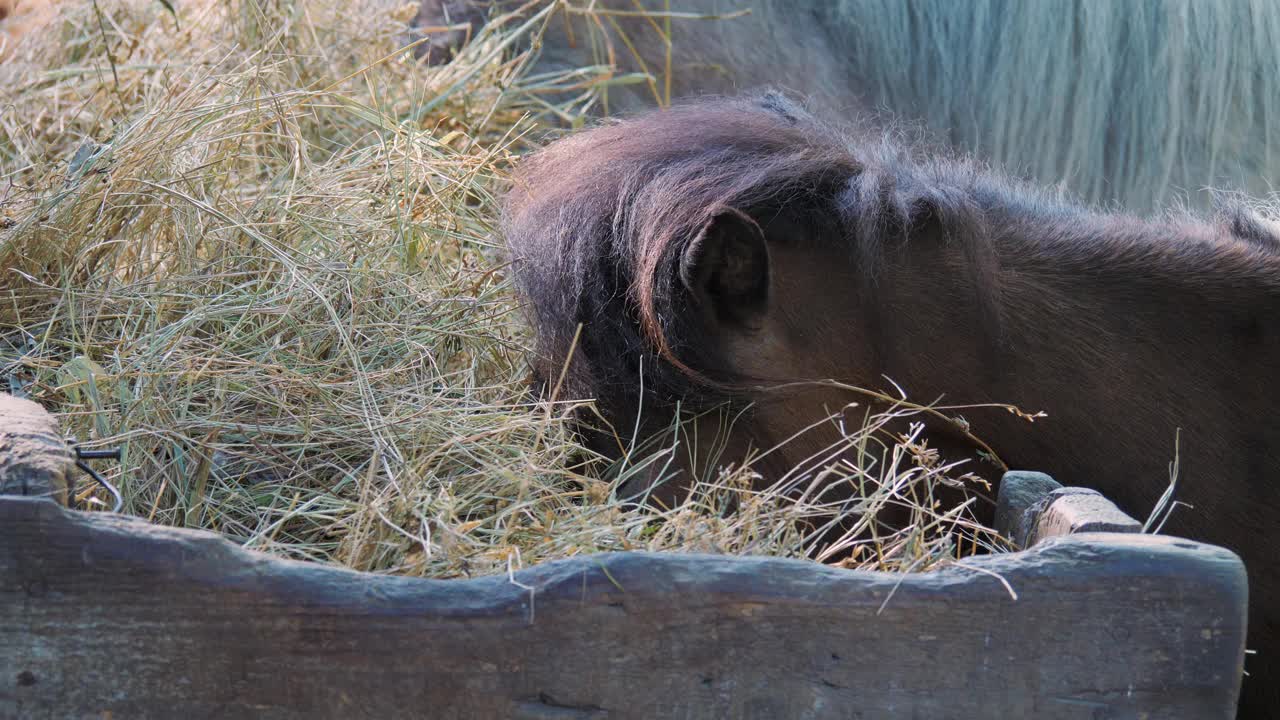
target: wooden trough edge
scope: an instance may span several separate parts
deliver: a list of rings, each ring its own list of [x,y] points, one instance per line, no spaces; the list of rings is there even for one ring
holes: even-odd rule
[[[157,527],[128,517],[71,512],[46,499],[6,497],[0,508],[0,717],[254,717],[287,718],[507,717],[518,718],[785,717],[1083,717],[1232,718],[1245,639],[1246,578],[1239,558],[1224,549],[1160,535],[1084,534],[1050,539],[1021,553],[982,557],[933,573],[901,575],[837,570],[798,560],[615,552],[548,563],[513,574],[462,581],[378,576],[271,557],[241,548],[208,532]]]
[[[494,717],[536,719],[676,717],[1231,718],[1238,695],[1244,651],[1247,586],[1241,560],[1228,550],[1171,537],[1135,534],[1140,527],[1098,494],[1062,486],[1040,473],[1009,473],[1001,486],[997,526],[1034,546],[1022,552],[973,558],[936,572],[906,575],[838,570],[799,560],[643,553],[608,553],[548,563],[504,576],[448,581],[382,576],[280,559],[241,548],[209,532],[160,527],[111,513],[79,513],[62,508],[75,457],[57,435],[56,424],[39,406],[0,395],[0,718],[206,718]]]

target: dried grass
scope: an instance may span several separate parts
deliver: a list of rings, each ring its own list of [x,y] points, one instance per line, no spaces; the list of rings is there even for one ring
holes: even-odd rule
[[[514,38],[539,32],[546,11],[527,21],[491,25],[456,61],[438,69],[418,66],[402,51],[411,3],[265,0],[182,2],[176,16],[149,0],[67,0],[56,5],[46,25],[15,40],[0,71],[0,375],[11,391],[29,395],[59,413],[65,431],[93,447],[123,447],[123,462],[103,470],[125,495],[126,511],[157,523],[212,529],[256,549],[371,571],[446,577],[503,572],[507,567],[602,550],[629,549],[820,556],[849,565],[915,571],[1000,542],[974,521],[971,507],[943,510],[934,492],[962,473],[927,451],[919,437],[886,442],[885,421],[921,411],[905,404],[846,433],[846,448],[888,447],[887,462],[857,466],[838,453],[815,459],[768,491],[755,491],[750,468],[729,468],[702,483],[683,506],[659,511],[620,502],[617,486],[683,447],[633,455],[601,473],[567,427],[572,405],[539,403],[525,389],[525,332],[502,271],[491,223],[506,169],[524,148],[533,115],[575,121],[608,79],[601,67],[530,77]],[[892,533],[874,526],[867,511],[892,505],[910,506],[914,524]],[[823,553],[818,534],[834,517],[851,527],[843,547]],[[861,489],[843,501],[814,488],[842,486]],[[100,493],[83,484],[79,500],[101,507]]]

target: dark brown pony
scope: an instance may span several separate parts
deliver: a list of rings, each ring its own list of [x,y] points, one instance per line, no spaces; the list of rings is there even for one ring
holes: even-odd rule
[[[888,375],[917,399],[969,403],[1008,402],[1049,415],[1032,425],[1002,410],[968,412],[968,421],[1011,467],[1049,471],[1065,483],[1096,487],[1137,517],[1146,517],[1167,487],[1176,434],[1181,436],[1177,498],[1193,507],[1176,510],[1164,531],[1230,547],[1246,560],[1251,584],[1249,672],[1242,705],[1256,716],[1280,704],[1280,359],[1280,238],[1273,223],[1236,204],[1209,221],[1181,213],[1150,219],[1092,211],[960,159],[913,150],[883,131],[834,130],[775,94],[748,99],[702,101],[600,127],[560,140],[524,161],[507,200],[503,228],[538,338],[540,374],[555,380],[567,366],[561,394],[596,399],[603,418],[622,429],[681,404],[688,408],[753,403],[734,431],[727,462],[751,447],[770,447],[821,412],[852,399],[831,385],[770,392],[769,383],[829,379],[874,388]],[[776,453],[764,472],[782,472],[814,450],[802,445]]]

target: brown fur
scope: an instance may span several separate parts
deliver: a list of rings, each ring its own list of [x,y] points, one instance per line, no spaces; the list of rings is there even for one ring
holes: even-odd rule
[[[1280,535],[1280,251],[1273,224],[1236,205],[1211,221],[1179,214],[1153,219],[1093,212],[995,174],[969,161],[923,154],[876,130],[835,131],[773,94],[754,99],[704,101],[602,126],[552,144],[523,164],[507,200],[503,228],[538,339],[538,372],[553,381],[568,361],[564,395],[597,399],[603,417],[618,428],[631,428],[638,414],[659,419],[678,403],[693,410],[724,402],[757,404],[730,441],[729,461],[750,446],[768,446],[850,397],[832,389],[779,392],[757,389],[772,382],[830,378],[866,387],[882,385],[882,372],[924,401],[945,393],[952,403],[1009,402],[1049,415],[1033,425],[1001,411],[968,413],[970,422],[1011,467],[1047,470],[1068,484],[1096,487],[1137,517],[1146,516],[1167,484],[1176,431],[1181,430],[1179,499],[1195,507],[1177,509],[1165,531],[1231,547],[1245,559],[1251,580],[1251,648],[1244,706],[1257,714],[1280,698],[1280,558],[1273,549]],[[679,280],[679,258],[703,227],[725,209],[743,212],[764,230],[770,262],[766,309],[745,323],[719,318]],[[785,448],[765,470],[782,473],[814,448]],[[583,327],[572,363],[567,356],[579,324]]]
[[[419,9],[412,22],[413,30],[411,41],[423,41],[414,48],[415,57],[423,58],[429,65],[438,65],[450,61],[457,50],[466,44],[483,25],[489,11],[500,9],[505,3],[501,0],[491,3],[494,7],[490,8],[471,0],[422,0]]]
[[[13,54],[13,50],[24,36],[32,32],[40,32],[56,16],[61,0],[0,0],[0,61],[8,61]]]

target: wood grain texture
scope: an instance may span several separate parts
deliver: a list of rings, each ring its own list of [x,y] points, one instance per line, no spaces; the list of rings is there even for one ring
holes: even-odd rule
[[[1027,471],[1009,471],[1004,474],[999,482],[994,527],[1001,535],[1012,540],[1017,547],[1024,547],[1045,500],[1051,492],[1064,487],[1046,473]]]
[[[56,420],[37,403],[0,393],[0,495],[47,496],[64,505],[67,501],[68,483],[75,470],[73,453],[59,433]]]
[[[1087,534],[1048,539],[1027,552],[970,559],[967,566],[910,576],[844,571],[797,560],[633,553],[595,555],[544,564],[506,577],[442,581],[372,575],[270,558],[203,532],[156,527],[127,517],[69,512],[46,500],[0,497],[0,717],[9,718],[301,718],[1078,718],[1230,718],[1237,694],[1243,653],[1246,586],[1240,559],[1223,549],[1159,535]]]
[[[1004,474],[1000,482],[994,528],[1013,542],[1015,547],[1027,548],[1049,538],[1078,533],[1095,532],[1138,533],[1142,531],[1142,524],[1121,511],[1115,504],[1095,490],[1075,487],[1063,487],[1047,474],[1036,472],[1012,471]]]
[[[1083,488],[1062,488],[1049,493],[1033,511],[1034,518],[1026,538],[1020,546],[1029,547],[1049,538],[1072,534],[1090,532],[1141,533],[1143,524],[1126,514],[1107,498],[1094,490]]]

